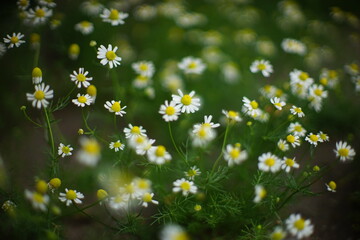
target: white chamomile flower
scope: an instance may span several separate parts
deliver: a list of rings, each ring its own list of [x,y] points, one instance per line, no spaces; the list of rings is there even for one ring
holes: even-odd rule
[[[268,153],[264,153],[257,159],[259,160],[258,167],[261,171],[268,172],[270,171],[274,173],[280,170],[281,166],[281,161],[278,157],[273,154],[269,152]]]
[[[297,69],[294,69],[293,71],[289,73],[290,79],[290,84],[292,85],[296,83],[302,83],[305,88],[308,88],[314,82],[313,78],[310,77],[308,73]]]
[[[186,232],[181,226],[173,224],[169,224],[171,225],[166,225],[161,231],[160,236],[160,240],[189,240],[190,238]],[[171,3],[173,2],[169,2],[167,3]],[[166,2],[165,3],[166,5]]]
[[[72,154],[73,148],[69,145],[65,145],[62,143],[60,143],[58,149],[58,155],[60,155],[63,159],[66,156],[71,156]]]
[[[81,149],[78,152],[76,156],[78,161],[86,166],[95,167],[99,160],[100,160],[101,154],[101,147],[97,140],[94,138],[81,137],[80,140]]]
[[[287,39],[283,39],[281,46],[284,51],[288,53],[292,53],[297,54],[302,56],[306,53],[307,49],[305,45],[305,44],[298,40],[286,38]]]
[[[84,72],[84,68],[79,68],[78,74],[74,69],[73,74],[70,74],[71,81],[75,82],[75,85],[79,88],[81,88],[82,85],[85,89],[86,88],[91,85],[90,84],[89,81],[90,81],[94,78],[90,77],[87,77],[87,76],[89,72],[87,71]]]
[[[270,237],[271,240],[281,240],[285,239],[287,232],[286,234],[286,230],[285,232],[282,227],[278,226],[276,226],[272,233],[271,233],[269,237]]]
[[[35,92],[32,94],[28,93],[26,94],[27,98],[28,101],[32,101],[32,105],[33,107],[37,107],[39,109],[43,107],[44,108],[46,108],[49,104],[48,100],[52,99],[53,97],[53,91],[52,89],[51,91],[49,86],[42,83],[43,84],[35,85]]]
[[[141,201],[140,205],[141,204],[144,207],[148,207],[148,204],[151,203],[158,205],[159,202],[153,199],[154,193],[149,193],[147,192],[143,194],[140,199]]]
[[[193,146],[198,147],[204,147],[211,141],[216,137],[216,133],[214,129],[209,126],[198,124],[200,125],[194,125],[193,128],[192,132],[190,134],[192,141]]]
[[[117,11],[119,10],[114,9],[110,9],[110,10],[105,8],[100,16],[102,18],[103,22],[107,22],[111,23],[112,26],[115,26],[120,25],[125,23],[124,20],[130,15],[127,13]]]
[[[181,106],[176,104],[174,101],[170,101],[170,103],[166,100],[165,99],[165,103],[160,106],[160,108],[159,113],[162,114],[162,117],[166,122],[175,121],[177,120],[179,115],[181,114],[180,109],[181,111]]]
[[[98,16],[100,14],[104,7],[98,0],[87,0],[89,1],[84,1],[81,5],[80,9],[87,14],[91,16]]]
[[[331,88],[333,88],[338,84],[339,80],[339,74],[337,70],[332,70],[325,68],[324,67],[321,71],[320,76],[320,83],[324,86]]]
[[[258,203],[263,199],[266,197],[267,193],[266,189],[261,185],[257,184],[256,186],[255,184],[255,197],[253,201],[254,203]]]
[[[147,156],[149,161],[156,164],[161,165],[171,160],[172,158],[170,154],[169,154],[164,146],[160,145],[156,146],[152,146],[147,152]]]
[[[212,120],[212,115],[207,116],[206,114],[204,117],[204,122],[200,124],[195,124],[194,128],[195,126],[195,128],[199,127],[204,126],[212,128],[217,128],[221,125],[218,123],[213,123]]]
[[[42,72],[40,68],[36,67],[35,67],[32,72],[32,80],[33,84],[40,84],[42,81]]]
[[[187,196],[190,193],[194,194],[197,193],[197,186],[194,185],[194,182],[186,180],[185,178],[181,178],[183,179],[179,179],[173,182],[173,186],[174,186],[172,191],[176,193],[181,191],[183,195],[183,196]]]
[[[360,73],[360,68],[358,64],[354,62],[353,63],[346,65],[345,64],[345,68],[344,66],[346,72],[352,76],[358,76]]]
[[[227,111],[228,110],[222,110],[222,112],[230,122],[238,122],[242,121],[242,117],[241,119],[239,112],[231,110]]]
[[[335,154],[336,152],[336,157],[339,157],[342,162],[343,160],[343,162],[347,160],[353,160],[353,159],[355,155],[356,154],[354,149],[349,145],[348,144],[348,143],[344,141],[339,141],[341,142],[336,142],[336,149],[334,149]]]
[[[300,123],[296,122],[295,123],[291,123],[288,128],[287,131],[287,132],[292,134],[296,136],[303,137],[304,137],[306,133],[306,129],[304,129],[302,125]]]
[[[313,233],[313,229],[314,227],[309,219],[305,219],[299,214],[291,214],[288,219],[287,218],[285,224],[286,222],[287,229],[291,235],[297,237],[297,239],[301,239],[309,236]]]
[[[74,29],[78,31],[84,35],[86,35],[90,34],[94,31],[94,27],[93,23],[84,20],[80,22],[75,25]]]
[[[49,8],[45,7],[36,6],[35,9],[30,9],[27,16],[33,25],[40,25],[45,23],[53,14],[53,13],[52,9],[47,9]]]
[[[109,44],[107,49],[105,46],[101,45],[100,46],[98,49],[97,54],[97,58],[102,60],[99,62],[103,65],[109,64],[109,66],[112,70],[113,67],[117,67],[117,65],[120,65],[121,57],[117,56],[116,53],[118,47],[116,46],[113,48],[111,44]]]
[[[117,194],[115,197],[111,197],[109,200],[109,207],[115,210],[120,210],[118,209],[126,210],[128,207],[129,198],[128,195],[122,194]]]
[[[296,117],[296,115],[301,118],[302,117],[306,116],[305,115],[304,112],[303,112],[301,107],[298,107],[296,106],[294,104],[290,110],[291,114],[295,115]]]
[[[287,104],[279,98],[277,97],[273,97],[275,98],[271,98],[270,101],[275,107],[276,109],[281,110],[282,110],[282,106],[283,107]]]
[[[17,2],[18,8],[22,10],[26,10],[28,7],[30,3],[30,1],[28,0],[18,0]]]
[[[173,101],[178,105],[181,107],[181,112],[184,113],[184,112],[189,113],[194,113],[194,112],[199,110],[200,104],[200,99],[196,97],[194,97],[195,93],[195,91],[191,91],[189,94],[185,94],[184,96],[183,92],[179,89],[178,90],[178,95],[173,94],[172,97],[172,101]]]
[[[247,97],[243,97],[242,101],[244,104],[242,110],[244,113],[250,116],[255,118],[260,116],[261,114],[261,110],[259,109],[259,105],[257,101],[254,100],[250,101]]]
[[[289,150],[289,144],[287,143],[288,142],[282,139],[280,139],[277,144],[278,148],[282,151],[284,152],[288,150]]]
[[[119,141],[121,140],[119,140],[115,142],[112,142],[109,144],[109,148],[112,149],[114,149],[115,152],[118,152],[119,150],[123,150],[125,146],[124,144]]]
[[[56,4],[53,0],[39,0],[39,5],[44,6],[51,8],[53,8],[57,5]]]
[[[318,142],[323,142],[323,141],[318,134],[317,134],[310,133],[306,136],[305,141],[307,141],[311,144],[315,146],[317,146]]]
[[[121,106],[121,101],[117,101],[113,100],[110,102],[111,101],[106,101],[106,103],[104,105],[105,108],[108,109],[109,112],[114,113],[116,114],[114,115],[118,115],[122,117],[122,116],[127,113],[123,110],[127,107],[125,106]]]
[[[293,168],[299,168],[299,164],[295,161],[295,158],[292,158],[284,157],[282,161],[281,162],[281,169],[285,170],[287,172],[291,172],[289,171]]]
[[[318,134],[321,140],[321,142],[325,142],[329,141],[329,136],[325,133],[324,133],[321,131],[320,130]]]
[[[129,143],[130,141],[130,146],[132,146],[135,150],[137,155],[145,155],[155,142],[155,139],[150,139],[145,136],[139,136],[141,135],[130,138]]]
[[[137,136],[142,136],[146,137],[146,129],[145,129],[141,126],[137,126],[130,124],[129,123],[128,128],[124,128],[125,137],[127,138],[131,138]]]
[[[319,99],[327,98],[328,94],[328,92],[324,90],[324,87],[322,85],[312,84],[309,89],[309,97]]]
[[[330,181],[330,182],[325,184],[327,191],[334,192],[336,192],[337,185],[334,181]]]
[[[133,69],[137,74],[151,78],[153,75],[155,71],[155,68],[153,63],[149,61],[138,61],[140,62],[136,62],[131,65]]]
[[[201,174],[201,172],[199,168],[196,167],[198,166],[192,166],[188,171],[184,172],[186,177],[190,180],[194,180],[195,176],[197,176]]]
[[[38,209],[42,211],[46,211],[47,210],[47,206],[49,202],[50,199],[48,195],[39,193],[40,192],[34,191],[32,192],[26,189],[25,192],[25,197],[31,202],[34,209]]]
[[[186,74],[200,74],[206,69],[206,65],[203,63],[201,59],[189,56],[182,59],[178,64],[179,69],[181,69]]]
[[[22,43],[26,43],[25,42],[24,40],[20,40],[24,37],[24,34],[20,33],[13,33],[11,37],[8,33],[6,38],[3,38],[5,44],[9,44],[8,47],[8,48],[19,47]]]
[[[76,105],[80,107],[85,107],[86,105],[90,105],[92,103],[93,99],[89,94],[82,94],[78,93],[77,96],[77,98],[72,100],[72,102]]]
[[[225,151],[224,149],[224,158],[228,163],[229,168],[235,164],[239,164],[246,160],[248,156],[247,151],[243,150],[241,150],[241,146],[239,142],[234,145],[228,144],[226,147]]]
[[[286,141],[291,144],[293,148],[297,148],[295,147],[300,146],[300,141],[299,136],[294,135],[290,134],[288,136],[287,134]]]
[[[73,190],[65,188],[65,193],[60,193],[59,200],[66,203],[66,206],[70,206],[72,203],[81,204],[82,202],[83,201],[79,200],[84,198],[84,195],[80,192],[75,191],[77,190]]]
[[[265,77],[269,77],[270,75],[273,71],[273,67],[270,63],[269,61],[265,60],[256,60],[251,64],[250,69],[250,70],[252,73],[256,73],[260,71],[263,75]]]

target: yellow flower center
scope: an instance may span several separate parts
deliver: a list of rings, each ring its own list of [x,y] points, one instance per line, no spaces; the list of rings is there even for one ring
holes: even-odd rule
[[[325,86],[328,84],[328,79],[326,78],[321,78],[320,81],[321,84]]]
[[[274,240],[281,240],[285,237],[284,236],[282,232],[275,232],[271,235],[271,239]]]
[[[35,16],[39,18],[41,18],[45,16],[45,11],[44,10],[40,8],[41,9],[37,9],[35,12]]]
[[[123,202],[124,199],[123,198],[121,195],[117,195],[114,199],[115,204],[116,203],[120,203]]]
[[[148,189],[149,187],[149,185],[147,181],[142,179],[140,181],[139,179],[138,186],[140,189]]]
[[[86,81],[86,78],[83,74],[79,73],[76,77],[79,82],[83,82]]]
[[[273,158],[269,158],[265,160],[265,164],[270,167],[274,165],[275,163],[275,159]]]
[[[97,192],[97,197],[100,201],[101,200],[105,199],[108,195],[108,193],[103,189],[99,189]]]
[[[294,109],[296,113],[302,113],[302,109],[298,107]]]
[[[37,180],[36,187],[37,192],[41,193],[42,194],[46,193],[46,192],[48,188],[47,183],[43,180],[39,180],[38,182]]]
[[[191,62],[188,66],[189,69],[195,69],[197,66],[196,62]]]
[[[120,102],[115,102],[111,107],[111,109],[115,112],[120,112],[121,111],[121,107]]]
[[[67,146],[63,146],[62,148],[62,152],[66,154],[70,153],[70,148]]]
[[[145,139],[143,138],[145,137],[139,136],[136,138],[136,143],[140,144],[144,142]]]
[[[302,132],[302,126],[298,125],[297,124],[294,128],[294,131],[298,132]]]
[[[171,106],[168,106],[165,111],[166,115],[172,116],[171,115],[175,114],[175,108]]]
[[[286,138],[289,143],[293,143],[297,140],[296,139],[293,135],[288,135],[287,138]]]
[[[134,134],[140,134],[140,128],[137,126],[133,126],[131,130],[131,133]]]
[[[69,48],[69,53],[73,55],[78,55],[80,51],[80,48],[78,44],[71,44]]]
[[[295,163],[295,161],[293,159],[289,158],[288,157],[285,161],[285,164],[288,166],[292,167]]]
[[[147,71],[148,69],[148,65],[146,64],[140,64],[139,67],[140,70],[143,71]]]
[[[97,92],[97,90],[95,86],[94,85],[90,85],[87,89],[87,94],[89,94],[91,96],[96,96]]]
[[[123,145],[119,142],[115,142],[113,146],[115,147],[113,148],[119,148]]]
[[[32,197],[35,202],[40,203],[44,203],[44,198],[42,194],[35,192]]]
[[[316,142],[320,139],[319,138],[317,135],[313,134],[312,133],[309,137],[311,141]]]
[[[184,183],[181,183],[180,187],[182,190],[189,191],[191,187],[190,183],[186,181],[182,182]]]
[[[34,95],[35,99],[39,100],[43,100],[45,97],[45,93],[41,90],[37,90]]]
[[[79,96],[77,100],[78,100],[79,103],[86,103],[87,102],[87,98],[84,96]]]
[[[113,8],[110,12],[109,17],[110,20],[118,20],[119,18],[119,14],[118,10],[114,9]]]
[[[254,100],[250,102],[250,106],[254,109],[257,109],[258,107],[258,103]]]
[[[187,173],[188,176],[191,177],[196,176],[197,175],[197,171],[193,169],[190,169]]]
[[[88,153],[96,155],[97,154],[100,152],[100,147],[98,143],[94,140],[90,140],[84,147],[84,150]]]
[[[261,64],[257,64],[259,65],[257,66],[260,71],[262,71],[266,69],[266,65],[262,63],[259,63]]]
[[[15,44],[15,42],[16,44],[19,40],[17,36],[12,36],[10,39],[11,43]]]
[[[187,234],[185,233],[187,232],[180,232],[182,233],[178,233],[175,237],[174,235],[174,240],[189,240],[189,238]]]
[[[141,82],[145,82],[144,83],[148,81],[149,79],[149,78],[145,76],[140,75],[135,79]]]
[[[155,152],[155,155],[158,157],[162,157],[164,156],[166,152],[166,148],[164,146],[160,145],[161,146],[158,146]]]
[[[87,21],[83,21],[80,23],[81,27],[86,28],[90,27],[91,23]]]
[[[320,89],[315,89],[314,91],[315,95],[320,96],[322,95],[323,91]]]
[[[111,51],[107,51],[106,53],[106,57],[109,61],[113,61],[117,56],[116,56],[115,52]]]
[[[330,189],[335,190],[337,186],[335,182],[334,181],[330,181],[328,185]]]
[[[240,150],[237,148],[235,148],[231,150],[229,154],[230,154],[231,158],[234,159],[238,158],[240,154]]]
[[[282,104],[280,103],[275,103],[274,105],[281,108],[282,106]]]
[[[129,184],[128,186],[127,184],[125,188],[126,192],[126,193],[133,194],[135,191],[134,185],[133,184]]]
[[[347,157],[349,153],[349,149],[345,148],[342,148],[338,150],[339,155],[345,157]]]
[[[329,78],[333,79],[331,78],[336,78],[338,74],[337,73],[335,70],[329,70],[328,74],[329,76]]]
[[[305,220],[302,218],[298,219],[298,220],[294,222],[294,227],[298,229],[299,230],[303,230],[305,226]]]
[[[60,187],[61,183],[61,180],[58,178],[52,178],[49,183],[50,183],[51,186],[55,188],[56,188]]]
[[[32,77],[35,77],[33,78],[38,77],[42,77],[42,72],[40,68],[36,67],[35,67],[32,72]]]
[[[143,201],[146,202],[151,202],[152,201],[152,197],[150,193],[145,193],[143,196]]]
[[[66,198],[69,200],[75,200],[77,197],[77,195],[75,191],[73,190],[68,190],[66,194]]]
[[[299,75],[299,79],[303,81],[304,81],[309,78],[309,77],[308,73],[304,72],[301,72]]]
[[[184,105],[190,105],[192,101],[192,99],[190,95],[184,95],[181,99],[181,103]]]
[[[265,197],[267,193],[267,192],[263,187],[259,193],[259,197],[262,199],[265,198]]]
[[[28,5],[28,1],[26,0],[20,0],[19,3],[19,5],[24,7]]]
[[[325,140],[329,137],[325,134],[323,132],[321,135],[320,133],[320,138],[323,140]]]
[[[228,116],[231,118],[235,118],[238,117],[239,113],[231,110],[228,112]]]
[[[203,138],[207,136],[207,130],[206,132],[205,128],[202,128],[198,131],[197,135],[201,138]]]
[[[350,68],[355,71],[358,71],[358,67],[359,68],[357,64],[353,63],[354,64],[350,64]]]

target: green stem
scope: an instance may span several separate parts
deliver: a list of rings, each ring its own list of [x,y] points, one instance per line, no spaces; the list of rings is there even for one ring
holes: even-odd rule
[[[36,125],[37,126],[42,128],[43,126],[40,124],[31,119],[28,115],[26,111],[26,109],[20,109],[23,111],[24,115],[26,118],[28,120],[32,123]]]
[[[121,88],[118,80],[116,69],[115,69],[111,71],[113,86],[115,90],[114,93],[115,91],[115,96],[116,100],[119,100],[121,93]]]
[[[169,132],[172,142],[173,145],[176,150],[180,156],[186,160],[185,156],[181,153],[177,146],[173,137],[171,126],[171,124],[172,123],[168,122],[168,126]]]
[[[85,112],[83,107],[82,109],[82,116],[84,123],[84,124],[86,128],[90,133],[92,135],[94,135],[94,131],[90,128],[87,122],[87,120],[88,116],[85,116]]]
[[[211,173],[213,173],[219,164],[220,162],[221,157],[222,159],[224,149],[225,149],[226,142],[228,134],[229,128],[230,128],[230,124],[228,121],[226,128],[223,142],[222,146],[221,151],[212,168]]]
[[[40,53],[40,43],[39,46],[38,45],[35,52],[34,61],[34,68],[38,66],[39,57]]]
[[[57,165],[56,154],[54,140],[53,134],[50,121],[49,115],[47,109],[48,108],[44,108],[45,117],[48,129],[49,143],[51,147],[52,166],[52,172],[54,175],[55,177],[57,174],[57,170],[58,166]]]

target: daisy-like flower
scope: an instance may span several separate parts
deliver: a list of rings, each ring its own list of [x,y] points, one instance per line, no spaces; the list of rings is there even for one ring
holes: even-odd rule
[[[328,94],[328,92],[323,89],[325,88],[321,85],[314,84],[310,86],[309,91],[309,97],[316,98],[316,99],[320,99],[327,98]]]
[[[280,170],[281,166],[281,161],[278,157],[273,154],[269,152],[268,153],[264,153],[257,159],[259,160],[258,167],[261,170],[265,172],[269,172],[270,171],[274,173]]]
[[[118,115],[122,117],[122,116],[127,113],[123,110],[127,107],[125,106],[121,106],[121,101],[117,101],[113,100],[110,102],[111,101],[106,101],[106,103],[104,105],[105,108],[108,109],[109,112],[115,113],[115,115]]]
[[[323,142],[319,135],[317,134],[310,133],[306,136],[305,140],[309,142],[311,144],[315,146],[317,146],[318,142]]]
[[[156,204],[156,206],[159,202],[153,199],[154,193],[149,193],[147,192],[143,194],[140,199],[141,201],[140,205],[141,204],[144,207],[148,207],[148,204],[151,203]]]
[[[320,83],[325,86],[331,88],[333,88],[338,84],[339,80],[339,75],[338,71],[334,70],[331,70],[324,68],[321,70],[320,77]]]
[[[137,178],[139,177],[132,179],[132,183],[134,184],[136,191],[140,193],[141,195],[145,193],[151,192],[151,186],[152,184],[150,180],[145,178]]]
[[[30,1],[28,0],[18,0],[17,2],[18,8],[22,10],[26,10],[30,3]]]
[[[151,85],[152,81],[150,77],[145,76],[141,75],[138,75],[133,81],[133,86],[136,88],[142,89],[147,87]]]
[[[44,6],[51,8],[53,8],[57,5],[56,4],[53,0],[39,0],[39,5]]]
[[[26,189],[25,192],[25,197],[29,200],[30,200],[34,209],[38,209],[42,211],[46,211],[47,210],[47,206],[49,202],[49,196],[45,194],[40,193],[36,191],[32,192]]]
[[[287,38],[282,40],[281,46],[284,51],[288,53],[292,53],[297,54],[302,56],[306,53],[307,49],[305,45],[305,44],[300,41],[293,39],[291,39]]]
[[[330,181],[330,182],[325,184],[325,185],[327,189],[327,191],[334,192],[336,192],[337,185],[334,181]]]
[[[214,129],[209,126],[203,125],[200,124],[200,126],[196,125],[193,126],[193,130],[192,131],[190,134],[192,141],[193,146],[199,147],[203,147],[205,146],[216,137],[216,133]]]
[[[67,145],[67,146],[62,143],[60,143],[58,149],[58,155],[60,155],[63,159],[65,156],[69,156],[73,154],[72,153],[73,148],[69,145]]]
[[[152,147],[155,142],[155,140],[153,139],[149,139],[148,137],[139,135],[140,136],[135,136],[129,139],[129,143],[131,147],[135,149],[137,155],[145,155],[150,148]]]
[[[124,210],[128,208],[128,204],[129,200],[128,196],[123,194],[118,194],[114,197],[111,197],[109,201],[109,207],[115,210],[119,210],[120,209]]]
[[[285,239],[286,235],[286,233],[283,229],[282,227],[278,226],[276,226],[272,233],[271,233],[269,237],[270,237],[271,240],[281,240]]]
[[[72,102],[76,105],[80,107],[85,107],[86,105],[90,105],[92,103],[93,99],[90,95],[86,94],[82,94],[78,93],[77,96],[77,98],[72,100]]]
[[[92,99],[92,104],[94,104],[96,99],[97,93],[97,89],[95,85],[89,85],[86,90],[86,93],[90,95]]]
[[[291,172],[289,171],[293,168],[299,168],[299,164],[295,161],[295,158],[292,158],[284,157],[282,161],[281,162],[281,169],[285,170],[287,172]]]
[[[257,184],[255,187],[255,198],[253,200],[254,203],[258,203],[263,199],[266,197],[267,193],[266,189],[261,185]]]
[[[100,159],[101,155],[101,147],[97,140],[93,138],[82,137],[81,136],[80,141],[81,148],[77,154],[77,160],[81,163],[88,166],[92,167],[96,166],[96,165]]]
[[[42,72],[40,68],[36,67],[35,67],[32,72],[32,80],[33,84],[40,84],[42,81]]]
[[[32,106],[41,109],[41,107],[46,108],[50,102],[47,101],[53,98],[53,91],[52,89],[51,91],[49,86],[42,83],[43,84],[35,85],[35,92],[32,94],[28,93],[26,94],[27,98],[28,101],[32,101]]]
[[[177,89],[179,95],[172,94],[172,101],[176,102],[174,103],[180,106],[181,110],[182,113],[186,112],[187,113],[194,113],[194,112],[199,110],[200,104],[200,99],[196,97],[194,97],[195,93],[195,91],[191,91],[189,94],[185,94],[184,96],[183,92],[179,89]]]
[[[296,122],[295,123],[291,123],[288,128],[287,131],[287,132],[292,134],[296,136],[303,137],[304,137],[306,133],[306,129],[304,129],[300,123]]]
[[[340,157],[340,160],[344,162],[344,161],[348,160],[352,160],[356,154],[354,149],[346,142],[341,141],[336,143],[336,149],[334,149],[335,154],[336,152],[336,157]]]
[[[53,13],[52,9],[47,9],[49,8],[45,7],[36,6],[35,9],[30,9],[27,16],[33,25],[40,25],[45,23],[53,14]]]
[[[78,58],[80,51],[80,46],[78,44],[74,43],[70,45],[68,51],[69,58],[72,60],[76,60]]]
[[[153,75],[155,71],[155,68],[153,63],[149,61],[138,61],[140,62],[136,62],[131,65],[133,69],[137,74],[151,78]]]
[[[59,193],[59,200],[66,203],[66,206],[70,206],[73,203],[80,204],[83,202],[79,199],[83,199],[84,197],[84,195],[80,192],[78,192],[75,190],[65,188],[65,193]]]
[[[346,72],[352,76],[356,76],[360,74],[360,68],[358,64],[356,63],[352,63],[350,64],[344,66],[346,67],[344,67]]]
[[[90,34],[94,31],[94,27],[93,23],[92,23],[88,21],[82,21],[78,23],[74,26],[74,29],[78,31],[84,35],[86,35]]]
[[[242,121],[242,117],[241,119],[239,112],[231,110],[227,111],[228,110],[222,110],[222,112],[226,117],[229,121],[230,122],[238,122]]]
[[[81,8],[80,9],[84,11],[87,14],[93,16],[98,16],[101,12],[104,6],[97,0],[87,0],[89,1],[85,1],[81,4]]]
[[[287,230],[294,236],[298,238],[296,239],[301,239],[309,236],[313,233],[313,229],[314,227],[309,219],[305,219],[299,214],[291,214],[287,220],[286,221]]]
[[[251,64],[250,69],[250,70],[252,73],[256,73],[260,71],[263,75],[265,77],[269,77],[270,75],[273,71],[273,67],[270,63],[269,61],[265,60],[256,60]]]
[[[308,88],[314,82],[313,78],[310,77],[308,73],[297,69],[294,69],[293,71],[289,73],[290,77],[290,84],[292,85],[296,83],[302,83],[305,88]]]
[[[138,198],[143,194],[139,192],[138,192],[134,183],[135,182],[130,182],[129,184],[125,184],[124,186],[119,188],[119,193],[126,197],[127,199],[132,200]]]
[[[204,119],[204,123],[199,124],[195,124],[194,127],[197,128],[203,126],[209,127],[212,128],[217,128],[221,125],[218,123],[213,123],[212,120],[212,115],[206,116],[205,114]]]
[[[49,181],[48,185],[49,189],[53,192],[61,186],[61,179],[57,178],[53,178]]]
[[[277,145],[280,150],[284,152],[288,150],[289,149],[289,145],[288,145],[287,141],[286,141],[282,139],[280,139],[277,144]]]
[[[190,193],[195,194],[197,191],[197,186],[194,185],[194,182],[186,180],[185,178],[181,178],[183,179],[179,179],[173,182],[173,186],[174,186],[172,191],[176,193],[181,191],[183,195],[183,196],[187,196]]]
[[[89,73],[88,71],[84,72],[84,68],[79,68],[79,72],[77,73],[74,69],[73,74],[70,74],[71,81],[75,82],[75,86],[76,84],[78,88],[81,88],[82,85],[85,89],[86,88],[90,85],[89,81],[90,81],[94,78],[90,77],[87,77],[88,73]]]
[[[298,107],[296,106],[294,104],[290,110],[291,114],[295,115],[295,116],[297,115],[299,117],[304,117],[305,115],[301,108],[302,107]]]
[[[228,163],[229,168],[235,164],[239,164],[246,160],[248,156],[247,152],[245,150],[241,150],[241,146],[239,142],[234,145],[228,144],[226,147],[225,151],[224,149],[224,158]]]
[[[243,97],[242,101],[244,104],[242,110],[243,112],[249,116],[256,118],[257,117],[260,115],[261,115],[261,109],[260,111],[258,102],[254,100],[250,101],[247,97]]]
[[[181,106],[176,104],[174,101],[170,101],[170,103],[166,100],[165,99],[165,103],[160,106],[160,108],[159,113],[163,115],[162,118],[167,122],[172,121],[176,121],[181,113],[180,110],[181,110]]]
[[[110,9],[110,10],[105,8],[100,16],[102,18],[103,22],[107,22],[111,23],[112,26],[115,26],[120,25],[125,23],[124,20],[130,15],[127,13],[117,11],[119,10],[114,9]]]
[[[119,140],[115,142],[112,142],[109,144],[109,148],[112,149],[114,149],[115,152],[118,152],[119,150],[123,150],[125,146],[124,144],[119,141],[121,140]]]
[[[145,129],[141,126],[137,126],[130,124],[129,123],[128,128],[124,128],[125,137],[127,138],[131,138],[135,136],[142,136],[146,137],[147,136],[146,133],[146,129]]]
[[[196,167],[198,166],[192,166],[188,171],[184,172],[186,177],[190,180],[194,180],[195,176],[197,176],[201,174],[201,172],[199,168]]]
[[[300,141],[299,136],[294,135],[290,134],[286,137],[286,141],[291,144],[293,148],[297,148],[295,147],[300,146]]]
[[[281,110],[282,110],[282,106],[283,107],[287,104],[279,98],[277,97],[273,97],[275,98],[271,98],[270,101],[275,107],[276,109]]]
[[[109,44],[107,49],[105,46],[101,45],[100,46],[98,49],[97,54],[97,58],[102,60],[99,62],[103,65],[109,64],[109,66],[112,70],[113,67],[117,67],[117,65],[120,65],[121,57],[117,56],[116,53],[118,47],[116,46],[113,48],[111,44]]]
[[[6,38],[3,38],[5,44],[9,44],[8,47],[9,48],[13,48],[14,46],[19,47],[22,43],[26,43],[25,42],[24,40],[20,40],[24,37],[24,34],[20,33],[13,33],[11,37],[8,33]]]
[[[203,72],[206,68],[206,66],[200,58],[195,58],[190,56],[182,59],[178,64],[179,69],[180,69],[186,74],[202,74]]]
[[[169,154],[164,146],[160,145],[158,146],[152,146],[147,152],[147,156],[149,161],[156,164],[161,165],[171,160],[172,158],[170,154]]]
[[[161,231],[160,236],[160,240],[190,240],[190,238],[187,233],[181,226],[173,224],[169,225],[166,225]]]
[[[321,140],[321,142],[325,142],[329,141],[329,136],[325,133],[324,133],[321,131],[320,130],[318,134]]]

